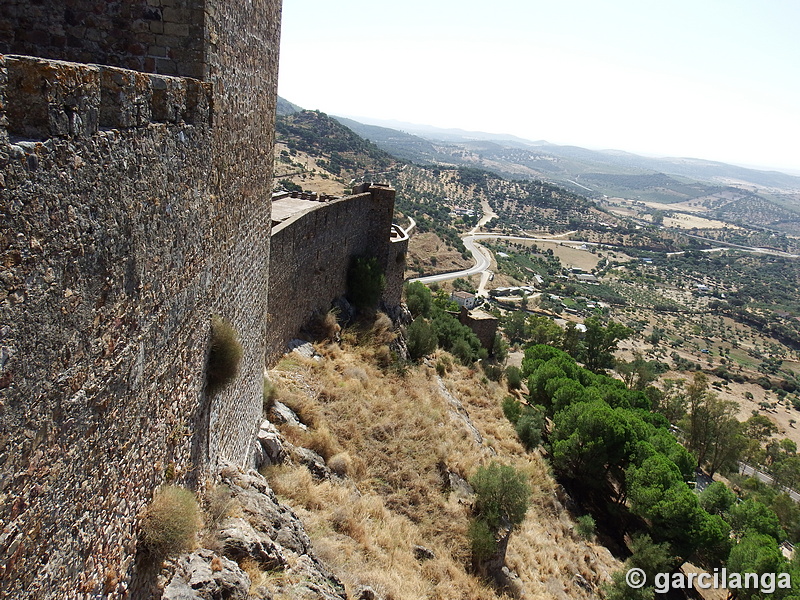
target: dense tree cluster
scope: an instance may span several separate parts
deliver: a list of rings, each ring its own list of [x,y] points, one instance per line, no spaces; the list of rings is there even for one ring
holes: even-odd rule
[[[526,347],[521,374],[527,381],[527,403],[510,396],[503,403],[504,414],[514,423],[521,440],[529,448],[544,442],[557,477],[595,510],[595,520],[608,524],[620,534],[632,534],[634,541],[628,567],[639,566],[647,572],[668,572],[687,559],[709,568],[721,566],[760,573],[770,568],[784,573],[793,568],[781,555],[777,545],[787,538],[783,523],[800,511],[794,503],[781,498],[773,507],[755,497],[738,503],[735,496],[723,483],[714,484],[698,495],[692,488],[698,461],[717,469],[739,452],[745,427],[764,436],[770,433],[759,419],[739,425],[727,404],[708,391],[706,379],[700,374],[680,392],[679,409],[674,409],[675,400],[649,386],[653,374],[636,375],[636,360],[631,362],[626,382],[601,373],[603,363],[594,362],[595,371],[582,366],[565,351],[545,344],[533,344]],[[608,350],[607,340],[616,338],[614,325],[589,324],[590,341],[582,340],[584,352],[593,347],[602,354]],[[618,576],[606,594],[611,598],[653,598],[653,589],[633,593]],[[688,449],[679,443],[664,412],[683,425]],[[779,590],[772,598],[795,598],[790,591]],[[552,424],[546,429],[544,416]]]
[[[437,346],[450,352],[466,365],[488,356],[488,351],[482,347],[480,341],[470,328],[462,324],[450,311],[458,308],[443,290],[438,290],[435,296],[423,283],[413,282],[406,286],[406,302],[415,320],[407,327],[407,343],[411,359],[419,359],[433,352]]]

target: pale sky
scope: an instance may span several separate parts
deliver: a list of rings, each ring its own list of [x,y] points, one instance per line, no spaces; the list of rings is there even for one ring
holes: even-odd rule
[[[283,0],[279,95],[302,107],[342,116],[401,121],[441,127],[511,134],[528,139],[600,149],[609,148],[654,155],[691,157],[800,172],[800,3],[796,0],[502,0],[407,0],[392,3],[379,0]]]

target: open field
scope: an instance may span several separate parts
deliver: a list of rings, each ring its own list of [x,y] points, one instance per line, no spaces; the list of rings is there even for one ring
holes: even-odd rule
[[[594,254],[588,250],[581,249],[575,244],[568,245],[558,242],[527,242],[521,241],[520,243],[527,247],[535,245],[542,251],[549,249],[553,250],[554,255],[560,259],[563,266],[567,268],[578,268],[586,271],[590,271],[595,268],[602,257],[601,253]]]
[[[408,255],[406,267],[406,278],[415,277],[421,272],[425,274],[443,273],[451,271],[456,271],[469,268],[474,264],[471,257],[464,259],[459,251],[449,246],[438,236],[432,232],[415,233],[410,237]]]
[[[340,179],[334,178],[318,165],[315,158],[302,151],[295,151],[295,154],[287,156],[281,152],[288,152],[288,147],[285,143],[275,142],[275,163],[274,181],[278,184],[283,178],[300,186],[305,190],[312,190],[319,193],[337,196],[343,195],[346,188],[345,183]]]
[[[723,228],[736,229],[740,228],[725,222],[713,219],[709,219],[692,214],[678,213],[673,213],[674,216],[664,217],[663,222],[664,226],[675,228],[690,229],[694,228],[703,229],[721,229]]]

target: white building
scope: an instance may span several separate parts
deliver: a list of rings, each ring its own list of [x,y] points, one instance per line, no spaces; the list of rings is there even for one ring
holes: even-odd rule
[[[467,292],[461,291],[456,291],[451,294],[451,300],[455,301],[459,306],[466,308],[470,310],[474,307],[476,303],[476,299],[475,295]]]

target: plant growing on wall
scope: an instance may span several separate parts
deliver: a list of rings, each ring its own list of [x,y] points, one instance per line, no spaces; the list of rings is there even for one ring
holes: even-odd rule
[[[206,370],[206,376],[208,388],[212,393],[222,388],[236,377],[243,352],[237,333],[231,325],[220,316],[216,315],[212,317],[209,354]]]
[[[152,556],[160,560],[166,557],[190,550],[194,543],[196,535],[202,523],[200,509],[194,494],[189,490],[176,486],[165,486],[156,492],[152,501],[142,514],[140,539],[143,546]]]

